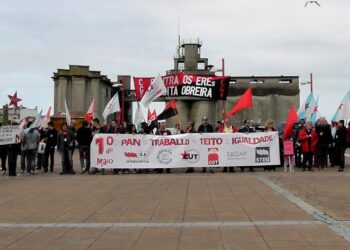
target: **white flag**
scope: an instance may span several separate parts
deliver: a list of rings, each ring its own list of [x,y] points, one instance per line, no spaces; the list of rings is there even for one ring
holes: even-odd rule
[[[27,128],[23,131],[26,133],[28,133],[30,129],[39,128],[41,126],[42,120],[42,109],[37,115],[35,119],[29,127],[30,128]]]
[[[49,108],[44,118],[45,119],[42,119],[40,128],[38,129],[43,129],[47,128],[48,125],[47,125],[50,119],[51,107],[50,105]]]
[[[30,127],[32,128],[36,128],[41,126],[42,120],[42,110],[41,110],[36,117],[34,121],[31,125]]]
[[[118,112],[120,111],[120,107],[118,93],[116,93],[108,103],[105,108],[103,112],[103,116],[105,121],[107,120],[108,115],[114,113],[114,112]]]
[[[332,119],[332,121],[346,120],[350,119],[350,91],[348,91],[348,92],[345,96],[337,109],[335,114],[334,115]]]
[[[151,103],[153,101],[156,99],[160,96],[166,93],[166,88],[162,79],[160,75],[158,73],[158,75],[152,82],[146,91],[142,98],[140,102],[144,105],[142,106],[148,107]]]
[[[136,130],[139,132],[141,129],[141,122],[145,120],[143,113],[141,109],[140,103],[138,101],[137,106],[137,108],[135,114],[134,121],[135,127],[136,125]]]
[[[68,109],[66,99],[65,101],[65,110],[66,122],[68,126],[71,126],[71,117]]]

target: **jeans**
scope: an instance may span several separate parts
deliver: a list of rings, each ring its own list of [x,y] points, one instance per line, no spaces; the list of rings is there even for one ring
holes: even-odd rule
[[[72,173],[73,171],[73,165],[72,154],[72,150],[69,148],[65,148],[61,150],[62,167],[62,173]]]
[[[90,167],[90,145],[79,145],[79,150],[80,160],[81,170],[89,171]],[[86,166],[84,163],[84,158],[86,158]]]
[[[35,163],[35,158],[37,153],[36,149],[27,149],[25,153],[26,154],[26,158],[27,172],[30,173],[32,171],[34,171]]]
[[[53,171],[54,165],[54,158],[55,148],[53,147],[48,147],[50,148],[46,148],[45,153],[44,165],[44,169],[46,170],[48,169],[49,161],[49,157],[50,159],[50,171]]]
[[[37,157],[37,169],[42,169],[40,168],[44,167],[44,157],[45,155],[41,153],[40,155],[38,152]]]

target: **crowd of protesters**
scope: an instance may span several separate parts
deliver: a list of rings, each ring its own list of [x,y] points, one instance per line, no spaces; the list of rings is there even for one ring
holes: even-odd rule
[[[80,168],[80,174],[88,174],[105,173],[103,169],[90,168],[90,145],[94,135],[99,133],[120,134],[152,134],[164,136],[175,134],[196,133],[253,133],[257,131],[277,131],[272,120],[268,120],[264,127],[258,129],[251,125],[251,120],[245,120],[242,127],[238,128],[232,125],[229,119],[218,121],[215,127],[209,124],[207,117],[202,117],[202,122],[197,129],[192,121],[188,121],[186,128],[182,128],[177,123],[173,129],[167,129],[165,121],[161,121],[157,124],[154,122],[150,124],[143,122],[139,133],[135,125],[124,122],[118,126],[114,120],[109,126],[102,126],[97,118],[90,123],[84,120],[81,127],[76,130],[73,126],[69,127],[66,123],[62,123],[60,131],[55,130],[53,122],[49,122],[46,129],[39,130],[31,127],[31,122],[26,123],[26,129],[21,133],[21,144],[0,145],[0,151],[1,167],[4,175],[6,171],[6,159],[8,163],[8,176],[16,176],[17,159],[20,154],[20,166],[22,173],[37,174],[39,170],[54,172],[55,160],[55,151],[59,152],[61,157],[61,175],[76,173],[73,166],[73,155],[76,148],[79,152]],[[280,137],[281,166],[283,166],[285,171],[295,171],[295,166],[303,171],[307,170],[311,171],[315,168],[322,169],[329,167],[339,166],[338,172],[344,171],[345,163],[345,151],[350,145],[350,121],[347,128],[343,120],[329,124],[325,118],[321,117],[314,126],[311,122],[306,122],[302,119],[294,128],[293,136],[282,139],[283,129],[283,123],[278,129]],[[294,150],[292,155],[285,155],[283,149],[284,141],[292,141]],[[124,174],[129,173],[130,169],[113,169],[114,174]],[[236,172],[234,167],[223,167],[223,172]],[[275,170],[277,166],[265,166],[264,171]],[[186,168],[187,173],[194,172],[194,168]],[[163,173],[163,169],[155,169],[155,173]],[[209,173],[214,173],[216,168],[209,168]],[[240,172],[244,171],[246,167],[240,167]],[[168,168],[164,171],[170,173],[172,169]],[[248,167],[251,172],[255,171],[253,167]],[[207,168],[203,167],[201,172],[206,172]],[[136,172],[150,172],[146,170],[139,170]]]

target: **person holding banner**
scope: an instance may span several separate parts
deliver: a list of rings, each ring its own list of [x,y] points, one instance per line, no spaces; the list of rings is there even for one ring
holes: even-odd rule
[[[187,124],[186,130],[182,132],[187,133],[196,133],[195,129],[194,128],[194,122],[192,121],[188,121]],[[186,169],[186,173],[192,173],[194,172],[194,168],[192,167],[190,167]]]
[[[159,121],[159,127],[156,131],[155,135],[160,135],[162,136],[171,135],[171,134],[170,130],[166,129],[166,124],[164,120],[163,121]],[[163,173],[163,169],[159,168],[161,169],[156,169],[156,172],[159,173]],[[171,169],[170,168],[166,168],[166,173],[170,173],[171,171]]]
[[[88,173],[90,169],[90,146],[93,138],[92,136],[92,132],[90,128],[90,125],[87,121],[83,121],[82,125],[77,131],[77,140],[79,149],[79,153],[81,170],[81,174]],[[84,161],[85,159],[86,163],[85,165]]]
[[[13,143],[8,145],[7,146],[8,163],[8,167],[9,173],[8,171],[9,176],[17,176],[16,170],[17,164],[17,157],[20,152],[21,148],[21,147],[20,143]],[[11,125],[20,125],[14,123]]]
[[[92,134],[93,138],[95,134],[105,133],[108,131],[103,127],[101,127],[100,122],[101,121],[97,118],[94,118],[93,121]],[[88,173],[90,174],[95,174],[99,171],[95,168],[93,168],[93,170]],[[104,169],[101,169],[101,174],[104,175]]]
[[[274,127],[274,122],[270,119],[269,119],[266,124],[264,131],[267,132],[273,132],[277,130]],[[264,171],[269,171],[273,170],[274,171],[276,170],[276,166],[264,166]]]
[[[118,128],[115,121],[112,121],[110,126],[109,127],[107,131],[107,133],[114,134],[116,134],[118,131],[117,132]]]
[[[58,134],[57,141],[57,151],[61,153],[61,157],[62,171],[59,175],[70,174],[75,174],[75,172],[73,169],[72,150],[74,137],[72,132],[68,128],[68,127],[67,123],[63,123],[61,126],[61,130]]]
[[[318,136],[314,129],[313,130],[312,123],[308,121],[305,125],[304,129],[300,130],[298,139],[300,140],[303,156],[302,171],[306,171],[305,170],[307,166],[309,171],[312,171],[313,162],[313,158],[318,140]]]
[[[237,127],[236,129],[233,125],[232,127],[230,120],[226,118],[222,124],[224,125],[220,127],[218,131],[218,133],[233,133],[237,132]],[[230,172],[235,172],[234,167],[224,167],[223,170],[223,172],[227,172],[228,169],[229,171]]]
[[[208,123],[208,118],[205,116],[203,116],[202,119],[202,123],[198,128],[198,133],[210,133],[214,132],[214,130],[212,126]],[[210,173],[215,173],[214,169],[212,167],[208,168],[210,169]],[[202,173],[205,173],[206,172],[206,168],[204,166],[202,169]]]
[[[239,130],[240,133],[254,133],[255,131],[254,129],[250,127],[250,120],[246,119],[245,121],[244,119],[244,126],[241,128]],[[253,167],[249,167],[250,172],[254,172],[254,171]],[[243,172],[244,172],[245,167],[240,167],[242,173]]]
[[[7,145],[0,145],[0,151],[1,167],[1,171],[6,172],[6,168],[7,152]]]

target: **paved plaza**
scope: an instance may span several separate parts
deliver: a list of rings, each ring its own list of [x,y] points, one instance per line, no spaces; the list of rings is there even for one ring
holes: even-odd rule
[[[186,174],[180,171],[170,174],[143,174],[113,175],[109,172],[104,175],[58,175],[58,164],[56,173],[40,173],[34,176],[25,174],[12,178],[0,176],[0,249],[350,249],[350,172],[338,173],[334,168],[321,171],[288,173],[278,172],[232,173],[200,173]]]

